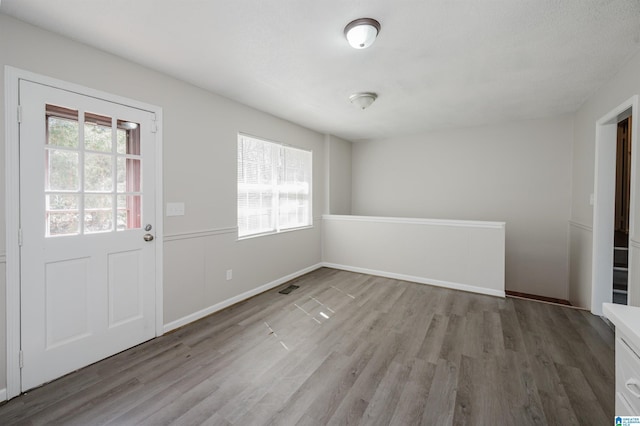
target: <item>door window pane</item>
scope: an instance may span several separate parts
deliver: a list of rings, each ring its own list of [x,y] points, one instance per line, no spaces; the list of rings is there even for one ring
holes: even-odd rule
[[[113,195],[93,194],[85,194],[84,217],[84,224],[86,233],[104,232],[111,231],[113,227],[113,205]]]
[[[85,182],[84,191],[90,191],[109,192],[113,191],[113,181],[112,177],[113,173],[113,156],[103,154],[85,153],[85,174],[84,178]]]
[[[45,196],[46,202],[46,236],[75,235],[79,234],[79,195],[65,194],[49,194]]]
[[[84,139],[85,149],[94,151],[111,152],[113,143],[112,138],[111,118],[92,114],[85,114]]]
[[[78,111],[57,106],[47,105],[46,111],[47,133],[46,144],[60,147],[77,148],[79,138]]]
[[[45,190],[50,191],[79,191],[79,155],[77,151],[73,151],[54,149],[45,149]]]
[[[127,131],[123,129],[118,128],[117,131],[117,153],[120,154],[126,154],[127,146]]]
[[[117,135],[117,150],[118,154],[140,155],[140,128],[139,123],[136,123],[123,120],[117,120],[117,126],[118,130]]]
[[[118,157],[117,180],[117,192],[140,192],[140,175],[141,161],[137,159]]]
[[[117,198],[118,202],[117,217],[117,229],[120,230],[141,228],[141,195],[118,195]]]

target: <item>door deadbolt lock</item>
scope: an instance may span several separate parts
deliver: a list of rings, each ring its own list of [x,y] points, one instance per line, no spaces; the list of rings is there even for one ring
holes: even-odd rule
[[[144,229],[146,229],[144,230],[148,232],[152,229],[152,225],[151,224],[147,224]]]

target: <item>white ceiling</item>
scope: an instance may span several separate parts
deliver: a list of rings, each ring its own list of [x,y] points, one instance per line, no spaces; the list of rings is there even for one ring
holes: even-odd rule
[[[141,64],[280,117],[323,132],[353,140],[384,137],[444,128],[469,126],[551,116],[574,111],[640,49],[640,0],[314,0],[1,0],[1,12]],[[377,41],[370,49],[353,50],[343,37],[343,28],[351,19],[373,17],[383,26]],[[348,102],[348,96],[355,91],[377,91],[379,98],[368,110],[358,110]]]

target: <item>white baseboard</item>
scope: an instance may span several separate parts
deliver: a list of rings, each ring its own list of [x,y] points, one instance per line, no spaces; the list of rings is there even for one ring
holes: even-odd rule
[[[316,264],[275,280],[256,288],[233,297],[201,310],[164,325],[163,332],[166,333],[176,329],[214,313],[239,302],[271,289],[298,277],[325,266],[321,263]]]
[[[401,280],[430,285],[468,292],[476,293],[505,298],[505,292],[503,291],[490,289],[464,284],[450,282],[409,275],[370,269],[324,262],[321,266],[331,268],[372,275]]]
[[[4,401],[7,400],[7,391],[5,387],[4,389],[0,389],[0,401]]]
[[[325,267],[372,275],[430,285],[457,290],[494,296],[505,298],[505,291],[494,290],[470,285],[437,280],[414,276],[370,269],[325,262],[321,262],[270,282],[254,289],[243,293],[206,308],[164,325],[163,332],[166,333],[198,320],[223,309],[261,293],[272,289],[291,280],[320,268]]]

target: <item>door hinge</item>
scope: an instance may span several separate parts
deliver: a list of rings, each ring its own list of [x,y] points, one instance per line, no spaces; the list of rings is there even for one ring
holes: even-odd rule
[[[152,120],[151,123],[151,131],[152,133],[156,133],[158,129],[157,122],[154,120]]]
[[[23,368],[24,366],[24,355],[22,350],[20,350],[19,353],[19,368]]]
[[[22,106],[20,105],[18,105],[17,110],[17,122],[20,123],[22,122]]]
[[[22,228],[19,228],[18,233],[18,241],[20,248],[23,244],[23,237]]]

